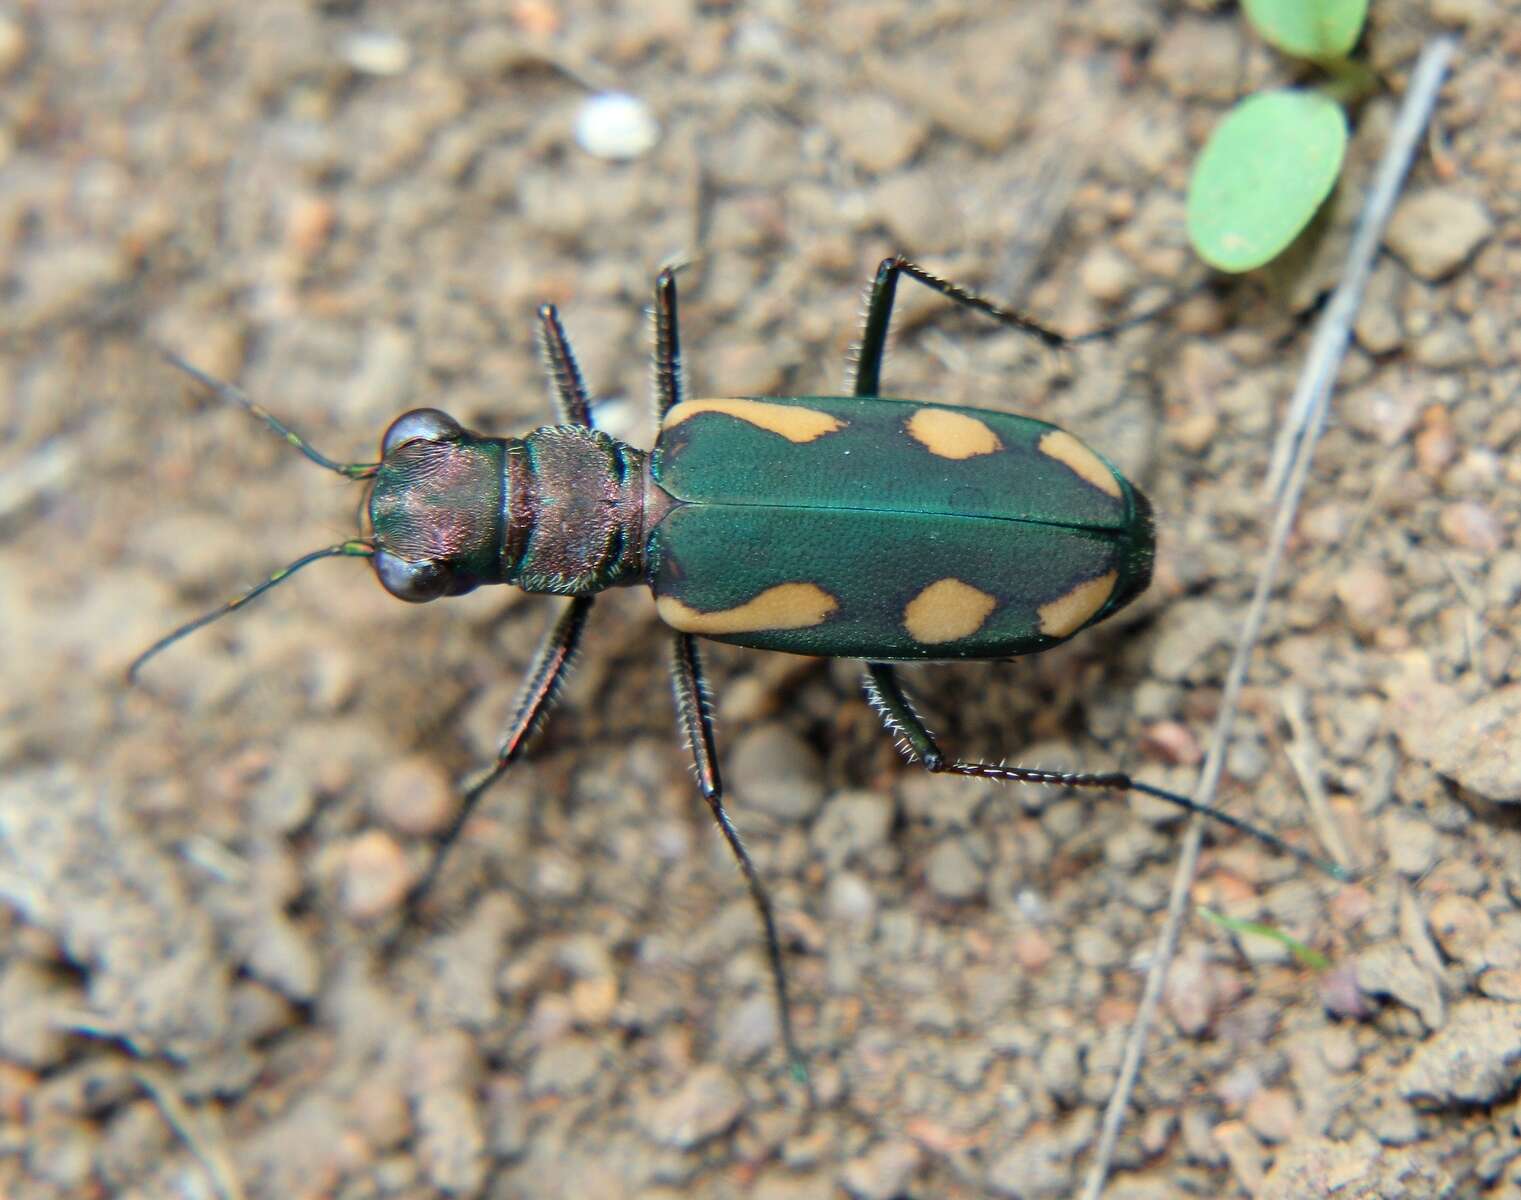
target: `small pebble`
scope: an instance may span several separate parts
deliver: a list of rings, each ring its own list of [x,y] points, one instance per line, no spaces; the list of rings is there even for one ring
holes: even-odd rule
[[[1447,893],[1437,898],[1430,908],[1428,922],[1433,935],[1447,956],[1468,966],[1477,968],[1483,966],[1485,942],[1493,926],[1492,920],[1482,905],[1470,897],[1454,893]]]
[[[819,113],[818,117],[834,136],[841,154],[862,170],[872,175],[886,176],[909,161],[928,132],[928,126],[921,118],[907,113],[894,101],[877,94],[858,92],[838,99]]]
[[[1038,973],[1050,964],[1056,952],[1050,941],[1040,930],[1030,927],[1025,927],[1016,932],[1012,941],[1012,950],[1016,961],[1025,972],[1032,974]]]
[[[412,1133],[411,1110],[404,1091],[395,1081],[370,1075],[355,1091],[349,1104],[349,1123],[376,1150],[386,1150],[399,1145]]]
[[[1340,1073],[1353,1070],[1357,1065],[1360,1057],[1357,1039],[1347,1026],[1338,1025],[1327,1027],[1320,1036],[1320,1050],[1323,1061],[1332,1071]]]
[[[1521,1003],[1521,969],[1494,968],[1485,970],[1478,978],[1477,985],[1480,994],[1493,999],[1516,1003]]]
[[[846,871],[833,874],[829,881],[827,895],[828,912],[831,920],[847,924],[869,926],[874,921],[877,910],[876,892],[869,883],[858,874]]]
[[[1488,507],[1476,501],[1460,501],[1445,506],[1439,517],[1439,525],[1444,535],[1456,545],[1485,554],[1493,554],[1504,545],[1504,532],[1500,521]]]
[[[638,1115],[639,1122],[649,1137],[657,1143],[679,1149],[690,1149],[726,1131],[745,1112],[745,1095],[729,1072],[720,1066],[710,1064],[696,1068],[678,1089],[667,1095],[645,1101]]]
[[[1249,1195],[1260,1195],[1265,1175],[1265,1153],[1261,1144],[1243,1121],[1225,1121],[1216,1126],[1212,1132],[1214,1141],[1224,1153],[1228,1164],[1239,1186]]]
[[[1497,803],[1521,803],[1521,684],[1512,684],[1441,717],[1424,747],[1428,763],[1439,772],[1455,780],[1464,788]]]
[[[1345,962],[1317,975],[1317,989],[1323,1006],[1331,1016],[1342,1019],[1363,1020],[1372,1013],[1374,1006],[1358,983],[1358,972],[1355,962]]]
[[[1395,606],[1393,587],[1388,574],[1372,561],[1353,564],[1338,576],[1335,583],[1335,592],[1346,613],[1349,624],[1362,637],[1371,637],[1391,621]]]
[[[337,212],[331,200],[323,196],[303,195],[292,200],[285,219],[285,245],[300,262],[305,263],[319,254],[327,242],[337,221]]]
[[[1049,1093],[1061,1104],[1071,1104],[1079,1095],[1083,1074],[1083,1069],[1077,1045],[1071,1038],[1059,1035],[1050,1038],[1041,1052],[1038,1065],[1041,1081]]]
[[[926,859],[926,881],[934,892],[943,899],[958,902],[970,900],[982,894],[986,884],[985,869],[970,852],[963,837],[953,836],[940,841]]]
[[[915,1142],[905,1139],[897,1139],[877,1144],[863,1154],[846,1163],[841,1172],[841,1182],[850,1195],[865,1200],[889,1200],[907,1194],[911,1180],[924,1161],[924,1153]]]
[[[1407,949],[1393,942],[1386,942],[1371,947],[1358,955],[1356,962],[1356,983],[1362,992],[1374,995],[1386,995],[1417,1012],[1428,1029],[1439,1029],[1446,1021],[1445,1007],[1437,981],[1415,959]]]
[[[1298,1129],[1299,1113],[1292,1093],[1287,1089],[1279,1087],[1261,1089],[1248,1102],[1243,1114],[1246,1124],[1260,1139],[1270,1144],[1279,1144],[1290,1140]]]
[[[1521,1080],[1521,1005],[1485,1000],[1466,1000],[1455,1006],[1445,1027],[1417,1047],[1397,1077],[1401,1096],[1418,1103],[1453,1108],[1493,1104],[1514,1093]]]
[[[586,1027],[595,1027],[607,1024],[615,1011],[618,999],[618,989],[616,979],[610,975],[578,980],[570,988],[570,1007],[577,1023]]]
[[[24,25],[9,14],[0,14],[0,76],[10,74],[25,58],[28,51],[28,40]]]
[[[472,1091],[450,1088],[422,1095],[413,1103],[416,1121],[415,1151],[426,1178],[437,1190],[452,1196],[475,1196],[484,1185],[487,1167],[486,1141],[481,1109]]]
[[[622,93],[601,93],[587,98],[576,115],[574,136],[581,148],[594,157],[614,161],[632,160],[648,153],[658,142],[662,130],[649,106],[637,97]]]
[[[1453,188],[1438,187],[1406,196],[1396,208],[1389,222],[1386,238],[1391,250],[1418,276],[1427,280],[1440,280],[1461,266],[1494,229],[1493,221],[1480,201]]]
[[[778,1010],[771,990],[767,989],[755,993],[738,1004],[726,1009],[720,1036],[720,1047],[725,1060],[738,1067],[748,1066],[760,1060],[777,1045],[780,1034]]]
[[[1162,721],[1151,724],[1143,730],[1141,737],[1142,748],[1157,754],[1170,765],[1195,765],[1203,760],[1203,752],[1191,729],[1183,723],[1174,721]]]
[[[394,910],[401,904],[412,881],[412,874],[402,849],[393,837],[383,831],[371,829],[350,842],[343,854],[341,901],[344,912],[350,919],[361,922],[373,920]]]
[[[454,787],[448,775],[434,758],[416,753],[393,762],[381,775],[373,794],[371,806],[377,818],[399,832],[413,836],[427,836],[441,833],[448,825],[454,814],[458,800]]]
[[[1055,1200],[1072,1195],[1074,1160],[1065,1148],[1052,1142],[1049,1138],[1037,1136],[1020,1142],[993,1161],[988,1171],[986,1186],[992,1194],[1012,1200]]]
[[[1414,1108],[1408,1103],[1395,1097],[1381,1095],[1373,1110],[1366,1120],[1369,1130],[1385,1145],[1403,1145],[1417,1140],[1421,1135],[1419,1118]]]
[[[1421,427],[1415,435],[1413,443],[1418,467],[1426,475],[1437,477],[1454,461],[1457,451],[1457,436],[1450,414],[1446,406],[1432,405],[1422,416]]]
[[[588,1088],[604,1069],[604,1059],[600,1046],[591,1038],[573,1034],[557,1038],[541,1048],[534,1057],[528,1073],[528,1093],[533,1096],[557,1095],[562,1096],[574,1095]]]
[[[1401,873],[1414,878],[1423,876],[1435,866],[1441,855],[1442,847],[1440,834],[1426,821],[1419,816],[1395,810],[1385,814],[1382,823],[1382,831],[1391,866]]]
[[[1114,303],[1125,298],[1136,286],[1137,274],[1133,263],[1111,245],[1102,244],[1086,256],[1080,267],[1080,278],[1083,286],[1090,296],[1107,303]]]
[[[735,793],[744,803],[783,821],[801,822],[812,818],[825,800],[822,764],[816,751],[794,732],[779,724],[767,723],[747,731],[735,741],[729,771]]]
[[[852,862],[887,842],[895,814],[893,799],[888,794],[863,791],[851,791],[831,795],[811,828],[810,840],[816,852],[832,867],[838,867]]]
[[[1164,988],[1164,1005],[1181,1033],[1196,1038],[1207,1030],[1214,1016],[1216,993],[1213,976],[1208,964],[1201,956],[1184,954],[1178,957],[1169,970]]]
[[[315,999],[322,979],[322,956],[305,930],[279,910],[266,908],[254,920],[245,961],[248,972],[277,990],[293,1001],[305,1004]]]

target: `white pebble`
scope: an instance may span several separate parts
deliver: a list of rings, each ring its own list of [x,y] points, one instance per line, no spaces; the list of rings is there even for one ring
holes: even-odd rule
[[[575,137],[581,147],[595,157],[614,160],[626,160],[639,157],[648,152],[660,138],[660,127],[648,105],[636,97],[621,93],[603,93],[591,97],[583,104],[576,118]]]
[[[400,74],[411,64],[411,51],[408,42],[397,35],[375,31],[354,33],[343,41],[341,55],[345,63],[357,73],[378,76],[390,76]]]

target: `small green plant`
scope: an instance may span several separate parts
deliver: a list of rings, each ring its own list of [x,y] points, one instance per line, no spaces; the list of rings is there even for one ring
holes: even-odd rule
[[[1227,916],[1209,908],[1201,906],[1197,911],[1205,920],[1237,936],[1259,936],[1282,944],[1306,968],[1317,972],[1326,970],[1331,964],[1325,956],[1276,927],[1262,923]]]
[[[1368,0],[1244,0],[1246,15],[1262,38],[1286,54],[1314,63],[1328,73],[1327,82],[1316,88],[1281,89],[1249,96],[1231,109],[1214,129],[1195,166],[1187,201],[1187,230],[1199,256],[1222,272],[1238,273],[1258,268],[1280,254],[1308,225],[1333,188],[1341,170],[1349,134],[1344,105],[1368,90],[1370,72],[1348,59],[1366,20]]]

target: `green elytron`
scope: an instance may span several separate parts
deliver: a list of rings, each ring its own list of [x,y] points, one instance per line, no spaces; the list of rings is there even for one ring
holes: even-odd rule
[[[771,901],[725,809],[696,637],[800,654],[864,659],[869,697],[910,758],[931,771],[997,780],[1144,792],[1234,826],[1339,875],[1339,870],[1235,819],[1120,774],[1051,772],[947,757],[912,706],[891,665],[894,661],[1004,658],[1046,650],[1123,607],[1148,586],[1155,544],[1150,508],[1140,491],[1070,433],[1025,417],[880,397],[880,371],[898,278],[907,275],[950,299],[1057,346],[1073,342],[895,256],[882,262],[871,291],[852,396],[688,399],[683,394],[674,273],[663,271],[656,284],[655,377],[660,433],[648,454],[594,429],[587,392],[557,312],[545,305],[539,315],[560,422],[517,438],[479,436],[436,409],[415,409],[392,422],[375,463],[338,463],[326,458],[237,390],[170,359],[225,398],[250,410],[315,463],[370,484],[367,533],[305,556],[228,604],[172,632],[138,657],[129,674],[174,641],[252,599],[309,562],[332,556],[369,557],[388,592],[420,602],[498,582],[570,598],[535,659],[494,765],[473,784],[407,901],[412,915],[482,793],[517,760],[555,698],[597,592],[611,586],[647,583],[673,636],[672,676],[678,718],[693,752],[698,785],[743,870],[763,925],[787,1053],[802,1076]]]
[[[1153,548],[1150,508],[1143,496],[1098,456],[1066,432],[1031,418],[866,396],[686,401],[667,413],[650,465],[650,478],[668,509],[647,533],[645,574],[663,621],[680,630],[756,648],[876,661],[1002,658],[1045,650],[1133,600],[1149,580]]]

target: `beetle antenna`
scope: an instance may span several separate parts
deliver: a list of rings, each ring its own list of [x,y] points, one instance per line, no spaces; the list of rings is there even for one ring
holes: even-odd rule
[[[350,479],[365,479],[374,476],[380,463],[341,463],[327,457],[234,385],[209,375],[167,348],[159,347],[159,351],[166,361],[227,402],[242,408],[266,424],[274,433],[317,465]]]
[[[222,605],[180,626],[154,643],[136,657],[127,669],[126,678],[129,685],[136,683],[141,668],[159,653],[193,632],[231,613],[269,590],[309,564],[323,558],[338,557],[371,557],[375,552],[375,546],[369,541],[351,540],[306,554],[276,571],[269,578]]]

